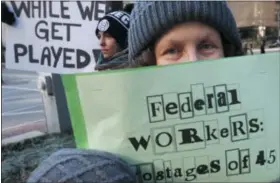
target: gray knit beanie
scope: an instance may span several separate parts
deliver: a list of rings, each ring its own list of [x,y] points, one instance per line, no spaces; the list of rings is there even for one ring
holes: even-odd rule
[[[52,154],[51,156],[41,163],[39,167],[32,173],[27,182],[30,183],[52,183],[56,182],[65,183],[127,183],[132,183],[136,182],[136,176],[128,164],[127,164],[119,158],[109,153],[100,151],[93,150],[71,149],[62,149],[57,152]]]
[[[133,59],[137,56],[164,33],[177,24],[189,21],[197,21],[208,25],[216,29],[226,40],[230,44],[234,45],[238,51],[242,48],[241,42],[235,20],[225,1],[139,1],[135,3],[130,20],[130,26],[128,34],[129,50],[129,60]]]

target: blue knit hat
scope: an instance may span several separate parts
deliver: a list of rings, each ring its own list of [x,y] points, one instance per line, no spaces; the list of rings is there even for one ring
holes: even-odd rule
[[[129,60],[133,60],[137,56],[164,33],[173,27],[174,25],[190,21],[197,21],[208,25],[216,29],[228,43],[234,45],[237,51],[242,49],[241,39],[239,35],[235,20],[225,1],[139,1],[135,3],[134,8],[131,14],[130,21],[130,26],[128,34],[129,50]]]
[[[64,183],[68,183],[73,182],[78,183],[135,183],[136,178],[136,174],[132,170],[129,165],[119,158],[109,153],[100,151],[93,150],[71,149],[62,149],[57,152],[52,154],[51,156],[41,163],[39,167],[33,172],[27,181],[29,183]]]

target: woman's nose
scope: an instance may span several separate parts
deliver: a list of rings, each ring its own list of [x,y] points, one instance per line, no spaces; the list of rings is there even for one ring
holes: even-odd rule
[[[105,41],[103,37],[101,37],[100,40],[100,46],[105,46]]]
[[[198,54],[196,49],[194,48],[190,48],[185,51],[184,52],[180,60],[180,62],[193,62],[199,60],[198,58]]]

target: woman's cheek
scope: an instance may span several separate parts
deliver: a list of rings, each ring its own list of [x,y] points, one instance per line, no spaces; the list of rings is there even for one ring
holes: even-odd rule
[[[178,54],[171,54],[173,55],[168,55],[166,56],[166,60],[169,60],[171,62],[175,62],[179,60],[181,56]]]
[[[172,64],[177,62],[166,57],[161,57],[157,59],[157,65],[167,65]]]
[[[220,50],[207,50],[205,51],[201,51],[200,54],[202,59],[203,57],[203,60],[208,59],[222,58],[223,56],[223,52]]]
[[[220,50],[216,52],[215,53],[213,56],[215,58],[223,58],[224,56],[223,50]]]

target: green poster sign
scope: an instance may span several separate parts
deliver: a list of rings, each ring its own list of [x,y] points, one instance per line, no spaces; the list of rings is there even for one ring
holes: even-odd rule
[[[90,148],[108,151],[119,155],[137,169],[137,175],[139,182],[147,183],[158,182],[188,182],[192,181],[201,182],[266,182],[273,181],[280,177],[279,159],[280,143],[280,122],[279,118],[280,108],[280,53],[272,53],[263,55],[237,57],[210,61],[205,61],[164,66],[159,66],[85,74],[67,75],[63,76],[63,80],[76,141],[79,148]]]

